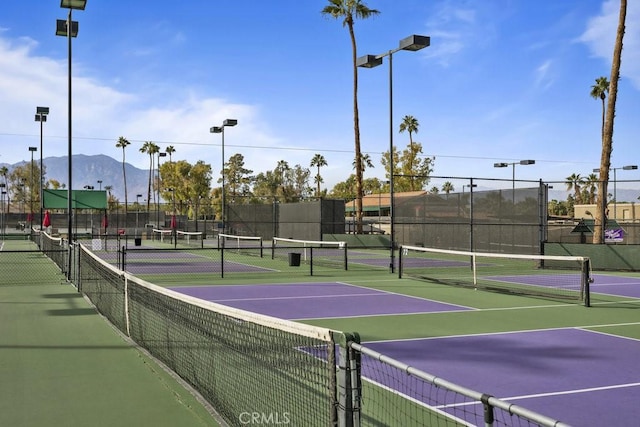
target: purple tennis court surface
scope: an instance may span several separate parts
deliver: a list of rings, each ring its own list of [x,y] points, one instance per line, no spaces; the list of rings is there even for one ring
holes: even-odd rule
[[[423,371],[476,390],[490,394],[572,425],[581,426],[637,426],[640,419],[640,372],[637,365],[640,360],[640,342],[585,330],[568,328],[554,330],[413,340],[368,343],[366,346]],[[370,364],[363,361],[363,375],[386,386],[384,375],[373,371]],[[400,389],[399,391],[417,399],[416,393]]]
[[[598,274],[591,276],[594,280],[590,286],[591,292],[613,295],[620,296],[625,296],[635,298],[640,298],[640,278],[634,277],[617,276],[609,275],[599,275]]]
[[[636,298],[640,298],[640,278],[609,275],[595,274],[590,277],[594,280],[590,285],[590,289],[591,293],[597,293]],[[574,288],[579,289],[579,275],[569,275],[531,275],[497,276],[483,277],[486,279],[497,281],[514,283],[523,285],[546,286],[558,282],[562,282],[563,276],[567,278],[565,287],[569,289]],[[570,285],[573,281],[574,285]]]
[[[187,295],[241,309],[290,320],[397,314],[468,310],[468,308],[439,302],[340,283],[325,283],[280,284],[272,285],[245,285],[177,287],[171,289]]]

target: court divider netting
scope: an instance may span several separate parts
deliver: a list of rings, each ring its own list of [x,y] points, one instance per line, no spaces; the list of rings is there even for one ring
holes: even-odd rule
[[[554,299],[579,301],[589,308],[591,274],[590,259],[586,257],[572,256],[555,256],[473,252],[409,246],[400,246],[399,251],[399,277],[410,277],[441,284],[458,286],[530,296]]]
[[[75,243],[69,248],[75,264],[70,279],[103,316],[142,349],[184,380],[231,426],[247,425],[247,415],[259,414],[260,420],[307,426],[374,426],[529,425],[567,427],[561,422],[492,396],[460,386],[397,361],[360,344],[359,335],[290,321],[232,308],[185,295],[150,283],[121,270],[102,260],[83,245]]]

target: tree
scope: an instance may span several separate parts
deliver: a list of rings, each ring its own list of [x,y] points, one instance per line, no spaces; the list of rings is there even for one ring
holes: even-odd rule
[[[165,148],[165,152],[169,155],[169,161],[171,164],[172,160],[172,154],[176,151],[174,147],[170,145],[171,146],[169,146]]]
[[[310,167],[317,167],[317,173],[315,177],[314,176],[314,181],[317,185],[316,196],[318,199],[321,195],[320,183],[324,182],[320,174],[320,168],[328,165],[324,157],[320,154],[315,154],[310,163]]]
[[[591,87],[590,96],[596,99],[600,99],[602,103],[602,112],[601,137],[604,138],[605,115],[606,109],[605,105],[605,101],[610,85],[608,79],[605,77],[600,77],[595,80],[596,84]]]
[[[151,141],[146,141],[143,145],[139,150],[140,152],[148,154],[150,162],[149,165],[148,189],[147,200],[147,212],[151,211],[150,210],[151,191],[153,171],[154,169],[154,155],[159,152],[159,146]]]
[[[454,186],[450,181],[446,181],[442,186],[442,191],[448,196],[450,192],[451,192],[455,191]]]
[[[596,224],[593,236],[593,243],[598,244],[604,243],[604,238],[606,222],[606,199],[612,147],[614,125],[615,111],[621,62],[621,58],[625,28],[627,5],[627,0],[621,0],[618,25],[617,29],[613,55],[609,89],[609,97],[605,115],[605,121],[602,134],[602,147],[599,177],[599,192],[600,196],[597,202],[597,211],[594,218]]]
[[[576,204],[582,204],[582,199],[581,186],[583,182],[582,177],[578,174],[573,173],[573,174],[566,178],[565,179],[565,183],[569,192],[573,190]]]
[[[592,204],[596,204],[596,195],[598,183],[598,175],[592,173],[582,181],[583,183],[582,199],[585,203]]]
[[[378,10],[368,8],[362,0],[329,0],[329,5],[325,6],[321,13],[332,17],[336,19],[343,18],[342,24],[348,28],[351,42],[352,52],[353,88],[354,139],[356,166],[356,233],[362,233],[362,204],[363,190],[362,186],[363,178],[363,168],[362,164],[359,123],[358,102],[357,96],[358,92],[358,87],[357,50],[354,28],[355,19],[366,19],[380,13]]]
[[[253,180],[251,175],[254,171],[245,168],[244,157],[238,153],[230,157],[222,172],[224,174],[227,188],[227,192],[230,196],[226,202],[238,203],[238,196],[244,196],[250,194],[250,186]],[[217,181],[222,183],[222,177]]]
[[[125,162],[125,150],[127,146],[131,144],[127,139],[122,136],[118,138],[116,145],[117,148],[122,148],[123,157],[122,158],[123,179],[124,183],[125,205],[125,215],[127,211],[128,202],[127,187],[126,173]]]
[[[413,141],[412,137],[413,133],[418,133],[419,124],[417,119],[410,115],[405,115],[399,127],[399,132],[402,133],[406,130],[409,134],[409,138],[410,140],[409,147],[410,152],[413,152]],[[415,191],[414,177],[412,175],[410,178],[410,191]],[[413,157],[409,157],[409,162],[408,169],[413,170]]]

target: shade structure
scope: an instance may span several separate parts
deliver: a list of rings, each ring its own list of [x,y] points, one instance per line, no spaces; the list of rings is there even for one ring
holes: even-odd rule
[[[171,221],[170,225],[171,229],[176,229],[177,227],[177,223],[176,216],[172,214]]]
[[[43,222],[43,227],[49,227],[51,224],[51,220],[49,211],[46,211],[44,215]]]

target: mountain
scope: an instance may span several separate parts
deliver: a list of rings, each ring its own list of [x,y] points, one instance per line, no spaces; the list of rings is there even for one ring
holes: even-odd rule
[[[122,162],[105,155],[94,155],[90,156],[78,154],[72,156],[72,180],[74,189],[82,189],[86,186],[93,186],[95,190],[103,189],[107,186],[112,186],[111,192],[119,201],[124,202],[124,186],[122,166]],[[128,198],[129,203],[134,202],[137,194],[142,194],[145,201],[147,196],[149,169],[139,169],[125,162]],[[68,181],[68,165],[67,156],[61,157],[49,157],[43,159],[46,174],[45,181],[53,179],[65,185]],[[10,170],[17,166],[22,165],[26,162],[21,162],[14,165],[4,164]],[[98,183],[100,179],[102,183]]]

